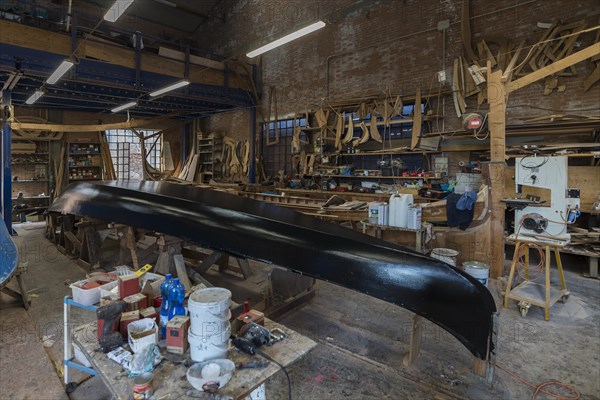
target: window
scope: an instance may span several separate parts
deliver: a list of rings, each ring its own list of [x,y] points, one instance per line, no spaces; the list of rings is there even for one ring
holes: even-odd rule
[[[279,170],[283,170],[286,174],[291,172],[291,155],[292,137],[294,129],[293,124],[293,119],[287,119],[277,121],[279,132],[279,140],[277,144],[267,146],[266,136],[268,133],[270,142],[275,141],[275,122],[270,122],[268,132],[265,129],[267,124],[262,124],[263,152],[263,163],[266,175],[272,177],[276,176]],[[296,119],[296,126],[306,126],[306,117]],[[305,140],[305,135],[303,132],[300,139]]]
[[[130,130],[110,130],[106,132],[110,150],[117,178],[121,180],[143,180],[143,168],[140,138]],[[161,152],[162,148],[162,135],[158,135],[151,137],[157,131],[151,130],[138,130],[138,132],[148,138],[144,141],[147,155],[146,159],[151,166],[157,169],[161,170],[162,164]]]

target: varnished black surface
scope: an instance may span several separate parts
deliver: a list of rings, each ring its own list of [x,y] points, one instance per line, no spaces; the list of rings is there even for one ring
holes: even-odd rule
[[[439,325],[457,338],[477,357],[486,359],[492,324],[492,315],[496,310],[492,296],[482,284],[467,274],[440,261],[400,247],[279,206],[216,191],[162,182],[111,182],[80,182],[72,184],[54,201],[49,211],[95,218],[157,231],[190,240],[200,245],[233,255],[271,263],[364,293],[410,310]]]

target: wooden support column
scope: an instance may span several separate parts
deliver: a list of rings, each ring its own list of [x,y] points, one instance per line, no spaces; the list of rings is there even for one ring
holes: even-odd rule
[[[488,102],[490,107],[488,117],[490,137],[491,154],[489,168],[489,172],[491,187],[490,199],[491,215],[491,251],[492,255],[491,262],[491,278],[502,277],[504,270],[504,220],[505,206],[502,202],[504,186],[504,172],[506,167],[505,158],[505,118],[507,93],[502,77],[502,70],[491,72],[491,62],[487,62]]]

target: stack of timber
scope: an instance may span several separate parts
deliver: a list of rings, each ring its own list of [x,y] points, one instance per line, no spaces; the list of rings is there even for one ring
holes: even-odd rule
[[[571,235],[571,239],[565,250],[572,253],[595,257],[600,257],[600,228],[594,228],[590,231],[586,229],[577,227],[569,226],[569,234]]]

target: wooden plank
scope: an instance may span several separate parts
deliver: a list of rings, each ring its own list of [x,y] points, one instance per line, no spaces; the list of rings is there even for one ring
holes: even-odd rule
[[[412,139],[411,137],[411,149],[414,149],[417,145],[420,137],[421,131],[422,118],[421,111],[421,93],[419,85],[416,90],[416,97],[413,112]]]
[[[514,80],[506,85],[506,93],[508,94],[546,77],[559,72],[577,63],[600,54],[600,43],[596,43],[584,49],[570,55],[547,66],[531,73],[521,78]]]
[[[189,63],[222,71],[226,70],[225,69],[225,63],[194,55],[189,55]],[[180,61],[185,61],[185,53],[180,51],[161,46],[159,46],[158,54],[164,57]]]
[[[210,267],[216,263],[222,258],[223,254],[219,253],[221,252],[214,251],[214,252],[204,259],[204,261],[198,266],[194,266],[194,269],[198,271],[198,272],[202,274],[206,272]]]
[[[183,256],[180,254],[174,254],[173,257],[177,275],[181,282],[185,286],[186,292],[189,291],[192,286],[189,279],[186,268]]]
[[[487,67],[488,96],[489,110],[488,119],[490,134],[490,163],[488,167],[488,173],[491,185],[490,201],[491,215],[491,238],[492,248],[491,277],[496,278],[502,276],[504,272],[504,223],[505,205],[501,201],[504,189],[505,151],[505,122],[507,93],[505,91],[505,86],[502,82],[502,70],[492,72],[489,60]]]
[[[12,122],[12,130],[30,130],[56,132],[74,132],[78,133],[89,132],[95,132],[107,130],[123,129],[127,129],[158,124],[178,115],[180,115],[180,112],[177,112],[148,119],[132,120],[116,123],[103,124],[83,125],[54,124],[52,123],[32,123]]]
[[[516,51],[507,66],[503,73],[502,78],[503,82],[509,81],[511,80],[514,68],[520,54],[525,44],[526,40],[524,38],[519,44]]]
[[[477,57],[473,51],[471,41],[470,13],[469,12],[470,4],[470,0],[462,0],[461,17],[461,36],[466,53],[472,63],[477,64]]]
[[[594,84],[600,80],[600,62],[596,62],[596,67],[590,75],[585,79],[583,84],[584,88],[584,92],[587,92]]]

